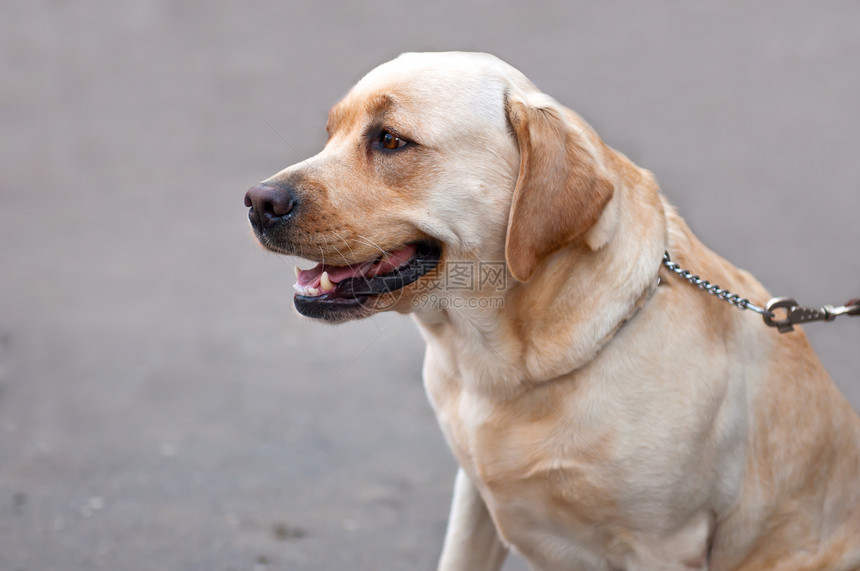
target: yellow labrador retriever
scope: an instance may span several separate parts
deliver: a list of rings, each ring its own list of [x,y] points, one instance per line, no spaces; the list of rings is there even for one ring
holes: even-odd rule
[[[406,54],[369,72],[328,115],[328,144],[318,155],[284,170],[249,190],[245,198],[254,231],[265,248],[319,262],[313,269],[297,270],[295,305],[301,314],[333,322],[365,317],[386,309],[412,314],[427,344],[424,372],[426,388],[444,434],[460,466],[439,569],[478,571],[499,569],[510,547],[540,570],[697,569],[726,570],[860,569],[860,420],[828,376],[801,331],[781,336],[757,317],[703,293],[661,267],[663,254],[759,304],[770,297],[758,282],[702,245],[663,197],[653,176],[606,145],[580,117],[537,89],[521,73],[490,55],[458,53]]]

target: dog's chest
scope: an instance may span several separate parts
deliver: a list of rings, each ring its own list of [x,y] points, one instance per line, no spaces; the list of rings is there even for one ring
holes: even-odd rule
[[[636,534],[637,527],[652,528],[673,519],[663,495],[653,493],[653,486],[674,487],[670,482],[646,481],[636,469],[627,469],[626,465],[637,465],[636,455],[628,456],[618,444],[631,436],[607,419],[613,418],[613,412],[602,408],[600,395],[581,394],[571,398],[572,390],[536,391],[509,401],[494,399],[466,388],[462,381],[430,362],[425,362],[425,384],[442,429],[457,460],[481,494],[502,539],[517,548],[536,568],[576,568],[605,569],[626,568],[636,561],[652,560],[652,550],[660,551],[659,560],[669,568],[682,561],[696,562],[704,551],[709,525],[697,514],[694,522],[675,521],[675,531],[663,536],[666,541],[662,546],[652,533]],[[649,515],[649,521],[631,521],[628,517],[631,512]],[[688,502],[683,486],[674,486],[681,501]],[[610,561],[606,553],[625,553],[621,559]],[[673,462],[669,453],[663,461]]]
[[[604,469],[608,456],[606,449],[613,437],[612,427],[593,422],[581,427],[575,419],[564,422],[558,408],[563,404],[529,400],[529,405],[496,402],[483,396],[468,392],[444,374],[430,375],[425,371],[427,390],[446,438],[456,458],[481,493],[502,538],[525,554],[531,544],[545,543],[547,538],[555,537],[554,542],[562,552],[581,535],[582,544],[594,544],[594,523],[616,518],[617,507],[613,494],[613,486]],[[601,569],[598,559],[588,559],[589,568]],[[539,550],[546,555],[548,550],[544,547]]]

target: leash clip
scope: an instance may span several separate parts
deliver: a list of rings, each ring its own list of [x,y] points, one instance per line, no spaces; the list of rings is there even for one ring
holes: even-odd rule
[[[794,330],[794,325],[804,323],[816,321],[833,321],[838,315],[851,314],[853,308],[845,306],[837,307],[826,305],[816,309],[798,305],[795,299],[786,297],[772,298],[766,305],[767,313],[763,314],[764,323],[769,326],[777,328],[780,333],[786,333]],[[778,319],[775,310],[785,310],[785,317]]]

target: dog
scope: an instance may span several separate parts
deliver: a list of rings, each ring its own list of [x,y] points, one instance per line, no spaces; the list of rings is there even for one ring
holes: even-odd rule
[[[511,548],[538,570],[812,570],[860,569],[860,419],[824,370],[802,331],[780,335],[755,316],[691,286],[661,264],[666,251],[677,263],[759,303],[771,297],[755,279],[704,247],[661,193],[653,175],[606,145],[581,117],[536,88],[522,73],[491,55],[467,53],[408,53],[378,67],[361,79],[328,114],[328,142],[320,153],[252,187],[244,197],[253,231],[264,248],[318,262],[314,268],[297,271],[295,306],[301,315],[332,322],[363,318],[385,310],[411,313],[427,345],[423,373],[427,393],[459,468],[439,570],[498,571]],[[448,282],[454,267],[471,268],[474,275]],[[500,270],[494,280],[482,280],[476,269]]]

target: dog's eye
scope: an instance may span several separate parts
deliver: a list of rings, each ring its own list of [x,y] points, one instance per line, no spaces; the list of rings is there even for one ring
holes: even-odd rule
[[[378,144],[383,148],[389,150],[396,150],[406,145],[407,141],[387,130],[382,130],[378,139]]]

